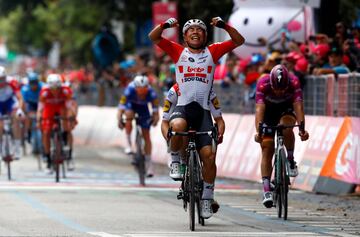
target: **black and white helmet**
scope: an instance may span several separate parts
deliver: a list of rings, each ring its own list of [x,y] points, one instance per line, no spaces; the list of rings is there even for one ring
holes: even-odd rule
[[[142,75],[138,75],[134,78],[133,82],[134,81],[135,88],[136,87],[147,87],[149,84],[147,76]]]
[[[207,28],[205,24],[202,20],[196,19],[191,19],[187,21],[184,25],[182,31],[184,35],[186,31],[192,26],[197,26],[201,28],[206,32],[207,30]]]

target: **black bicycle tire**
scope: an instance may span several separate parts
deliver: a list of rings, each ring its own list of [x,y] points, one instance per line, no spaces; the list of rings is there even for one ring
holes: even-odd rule
[[[6,134],[5,137],[6,141],[5,139],[5,155],[8,157],[10,157],[10,146],[11,138],[10,136],[12,135]],[[11,178],[11,167],[10,163],[11,163],[10,159],[9,159],[5,162],[7,166],[8,179],[10,182]]]
[[[287,158],[284,150],[283,149],[279,152],[281,152],[281,157],[282,167],[282,174],[281,172],[282,178],[282,195],[283,213],[283,219],[286,220],[287,220],[288,212],[288,194],[289,182],[289,178],[287,174],[286,166]]]
[[[195,153],[194,151],[190,151],[189,160],[189,224],[190,230],[193,231],[195,230],[195,188],[194,171]]]
[[[279,218],[283,217],[282,216],[282,198],[281,179],[281,172],[282,168],[281,159],[279,156],[279,154],[276,154],[275,159],[275,183],[276,201],[276,206],[278,217]]]
[[[11,178],[11,161],[7,161],[6,163],[7,163],[8,175],[8,179],[10,182]]]
[[[65,180],[66,178],[66,162],[63,161],[61,165],[62,167],[62,174],[64,175],[62,175]]]
[[[60,164],[59,160],[61,159],[61,139],[60,141],[61,137],[60,134],[56,133],[54,137],[54,141],[55,149],[54,156],[52,160],[54,165],[55,171],[55,180],[57,183],[60,182]]]
[[[142,128],[139,128],[137,127],[135,143],[136,141],[136,151],[135,155],[136,167],[138,173],[139,179],[139,183],[141,186],[145,186],[146,185],[145,180],[146,175],[145,158],[143,154],[142,153],[142,140],[141,131],[138,130]]]
[[[203,226],[205,225],[205,220],[202,216],[201,218],[201,207],[200,203],[202,196],[203,186],[203,182],[201,178],[201,166],[199,163],[200,159],[198,154],[199,153],[195,152],[196,158],[196,164],[194,173],[196,174],[196,194],[197,198],[196,199],[198,204],[197,209],[198,207],[198,214],[199,224]]]
[[[139,181],[140,185],[144,186],[146,185],[145,180],[146,173],[145,162],[145,158],[142,154],[138,154],[138,157],[135,159],[138,159],[137,163],[139,177]]]

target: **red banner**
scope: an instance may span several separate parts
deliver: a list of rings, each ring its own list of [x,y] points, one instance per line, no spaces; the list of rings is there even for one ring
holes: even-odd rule
[[[177,19],[177,6],[175,2],[166,2],[168,3],[162,2],[154,2],[152,6],[153,18],[153,25],[156,26],[161,23],[172,17]],[[178,41],[178,28],[170,28],[165,30],[164,31],[162,35],[162,36],[172,41]],[[156,54],[159,55],[162,53],[161,49],[156,46],[155,45]]]

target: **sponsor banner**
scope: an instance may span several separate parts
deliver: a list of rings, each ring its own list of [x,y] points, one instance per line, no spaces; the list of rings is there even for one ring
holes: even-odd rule
[[[360,118],[355,118],[345,117],[344,121],[336,138],[335,142],[330,151],[328,155],[325,163],[321,171],[321,176],[328,177],[338,180],[354,184],[360,184]]]
[[[176,2],[154,2],[152,6],[153,21],[153,25],[156,26],[161,23],[172,17],[177,19],[177,7]],[[176,42],[178,41],[178,32],[179,28],[178,27],[175,27],[164,30],[162,34],[163,37]],[[162,51],[159,47],[155,46],[155,52],[157,55],[161,55]]]
[[[260,169],[261,155],[261,149],[259,144],[255,142],[254,138],[255,130],[255,119],[253,115],[244,115],[238,128],[236,134],[236,139],[233,139],[232,150],[230,150],[228,160],[231,160],[231,165],[225,166],[230,178],[231,177],[239,178],[256,181],[260,181],[261,179]]]
[[[301,142],[297,134],[298,130],[294,129],[296,140],[294,155],[299,167],[299,176],[292,180],[292,187],[308,191],[314,191],[314,187],[319,181],[319,177],[343,183],[356,184],[360,187],[360,118],[339,118],[320,116],[306,116],[306,128],[310,134],[310,139],[305,142]],[[254,141],[255,128],[254,123],[254,115],[224,114],[226,129],[223,143],[218,147],[216,164],[217,163],[218,176],[251,180],[257,182],[261,180],[260,168],[261,158],[261,149],[259,144]],[[126,147],[126,139],[125,132],[118,129],[116,116],[117,108],[102,108],[87,106],[80,106],[78,118],[79,123],[74,132],[75,143],[82,145],[94,145],[103,147],[110,146]],[[161,134],[161,120],[157,126],[151,128],[152,148],[152,158],[156,163],[168,164],[170,156],[167,152],[167,145]],[[135,134],[133,128],[133,140]],[[326,181],[322,186],[326,185]]]
[[[237,162],[237,160],[236,159],[232,160],[231,150],[232,152],[233,150],[234,140],[238,141],[238,140],[242,138],[237,132],[237,129],[239,125],[242,118],[239,114],[223,114],[223,116],[225,123],[226,129],[225,127],[225,132],[223,140],[223,143],[218,146],[217,151],[216,161],[217,167],[217,174],[223,176],[227,176],[227,166],[233,161]]]
[[[318,179],[322,167],[326,159],[327,154],[329,153],[335,141],[336,136],[342,123],[343,118],[337,118],[321,116],[306,116],[306,128],[310,135],[309,141],[302,142],[297,135],[297,131],[295,131],[296,139],[296,143],[294,153],[294,157],[298,164],[299,175],[292,181],[292,187],[308,191],[312,191]]]

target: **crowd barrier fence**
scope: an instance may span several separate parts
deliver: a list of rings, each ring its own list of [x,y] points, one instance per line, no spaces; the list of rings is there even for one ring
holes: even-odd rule
[[[360,118],[352,117],[306,116],[306,127],[310,134],[310,139],[302,143],[297,136],[295,147],[295,157],[299,167],[299,176],[292,180],[292,187],[307,191],[334,194],[350,193],[360,189],[357,185],[360,185]],[[249,180],[260,182],[261,178],[260,172],[261,152],[260,146],[254,140],[255,129],[254,124],[254,115],[243,115],[231,113],[223,114],[226,125],[226,132],[224,136],[224,142],[218,146],[217,159],[217,172],[219,176]],[[98,146],[100,149],[109,146],[125,147],[126,139],[124,131],[120,131],[117,126],[116,113],[116,108],[106,107],[101,108],[93,106],[81,106],[79,110],[78,125],[74,132],[76,145]],[[161,135],[160,124],[151,129],[152,145],[153,149],[152,158],[156,162],[168,165],[169,157],[165,141]]]

